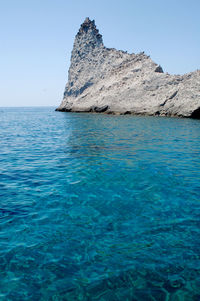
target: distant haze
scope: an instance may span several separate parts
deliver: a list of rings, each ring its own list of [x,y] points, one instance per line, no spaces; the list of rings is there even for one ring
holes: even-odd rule
[[[185,0],[169,1],[153,0],[95,1],[87,0],[83,1],[49,0],[17,0],[7,0],[0,3],[0,25],[1,31],[0,64],[0,106],[58,106],[63,96],[64,88],[67,81],[67,75],[74,38],[81,24],[87,16],[95,20],[97,27],[102,35],[105,46],[136,53],[142,51],[151,56],[151,58],[163,67],[164,71],[174,74],[181,74],[200,69],[200,17],[200,0]]]

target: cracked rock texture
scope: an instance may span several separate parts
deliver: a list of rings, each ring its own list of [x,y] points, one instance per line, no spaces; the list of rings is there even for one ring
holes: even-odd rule
[[[200,70],[195,71],[184,75],[172,75],[163,72],[161,67],[152,61],[150,57],[143,53],[133,54],[111,48],[106,48],[103,43],[102,37],[95,25],[95,22],[86,17],[75,38],[74,44],[71,56],[71,63],[68,75],[68,82],[65,88],[63,101],[57,109],[59,111],[90,112],[98,112],[122,114],[139,114],[169,116],[191,117],[200,118]]]

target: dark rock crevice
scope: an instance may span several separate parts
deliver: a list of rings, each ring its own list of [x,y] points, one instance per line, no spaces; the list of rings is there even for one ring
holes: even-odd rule
[[[191,118],[198,119],[200,119],[200,106],[199,108],[193,111],[191,115]]]
[[[65,93],[64,91],[64,97],[68,96],[72,96],[72,95],[76,97],[81,94],[89,87],[94,84],[92,82],[88,82],[84,84],[80,89],[74,90],[73,89],[69,90],[66,89]]]
[[[94,112],[99,113],[106,112],[109,108],[109,106],[107,105],[105,105],[100,107],[98,106],[92,106],[90,110],[90,112]]]
[[[160,107],[166,106],[164,105],[169,101],[167,100],[171,100],[177,95],[178,91],[177,89],[173,94],[169,97],[161,104],[160,103]]]

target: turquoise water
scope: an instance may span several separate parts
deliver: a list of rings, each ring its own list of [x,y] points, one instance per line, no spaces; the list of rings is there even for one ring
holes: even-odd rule
[[[200,121],[187,119],[124,116],[66,113],[55,112],[53,108],[0,108],[0,281],[0,300],[134,300],[200,300]]]

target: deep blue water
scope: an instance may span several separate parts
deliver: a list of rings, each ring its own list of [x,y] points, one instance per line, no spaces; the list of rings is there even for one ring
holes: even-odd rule
[[[0,108],[0,300],[136,300],[200,300],[200,120],[151,117],[117,116],[98,114],[84,114],[54,112],[54,108]]]

